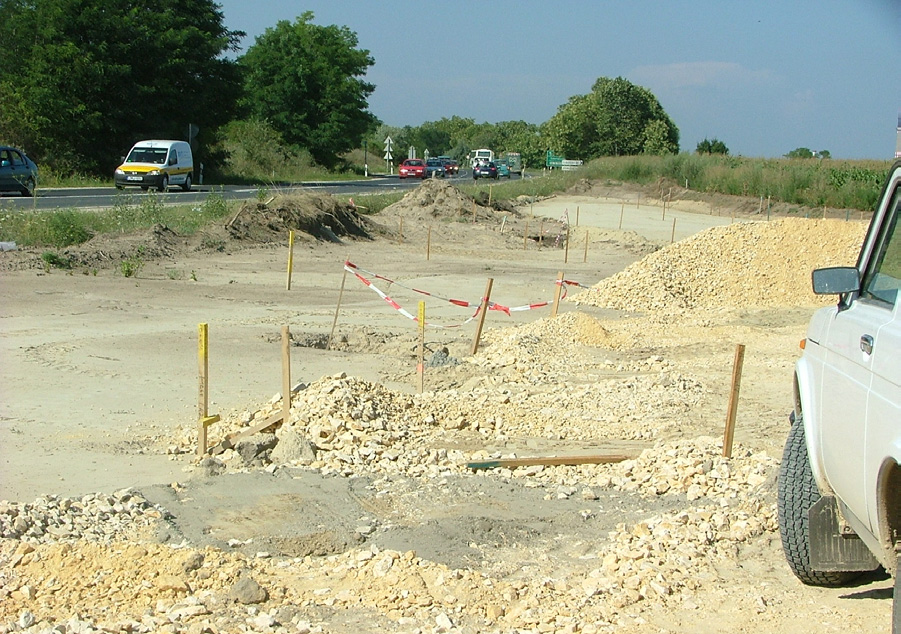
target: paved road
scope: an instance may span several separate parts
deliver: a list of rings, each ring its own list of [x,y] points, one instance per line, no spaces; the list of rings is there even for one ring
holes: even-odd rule
[[[62,188],[39,188],[35,198],[26,198],[14,193],[0,194],[0,209],[26,210],[30,209],[45,210],[64,208],[106,208],[114,206],[124,196],[141,196],[146,194],[136,187],[121,191],[111,187]],[[288,193],[299,190],[325,191],[333,194],[356,195],[411,189],[419,185],[421,181],[414,179],[401,180],[396,176],[376,176],[365,180],[308,182],[272,187],[270,189]],[[185,192],[175,188],[163,195],[163,202],[169,204],[193,204],[203,202],[212,191],[220,194],[227,200],[242,200],[255,198],[260,190],[257,186],[217,185],[195,185],[191,192]],[[448,179],[452,182],[471,183],[470,171],[466,170]]]

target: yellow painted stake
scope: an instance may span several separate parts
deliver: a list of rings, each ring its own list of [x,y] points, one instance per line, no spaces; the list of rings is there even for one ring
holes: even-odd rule
[[[290,291],[291,286],[293,266],[294,244],[295,237],[295,233],[292,229],[289,233],[289,250],[287,270],[287,276],[286,289]]]
[[[419,384],[419,392],[422,393],[424,389],[424,353],[425,349],[424,345],[425,333],[425,301],[420,301],[418,305],[419,339],[418,364],[417,369]]]
[[[208,323],[200,323],[198,329],[198,359],[199,381],[198,406],[198,438],[197,455],[205,455],[207,448],[207,427],[221,419],[218,415],[209,416],[208,412],[209,396],[208,355]]]

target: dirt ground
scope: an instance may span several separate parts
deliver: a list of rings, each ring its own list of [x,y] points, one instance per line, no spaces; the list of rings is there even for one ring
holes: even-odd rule
[[[755,199],[689,200],[685,193],[663,207],[660,189],[584,183],[565,195],[506,206],[471,200],[446,183],[427,183],[372,219],[318,195],[248,204],[224,225],[187,240],[160,226],[141,236],[104,237],[64,253],[72,269],[46,269],[38,251],[0,252],[0,596],[0,631],[89,631],[246,632],[807,632],[888,631],[893,581],[882,572],[866,575],[848,588],[810,588],[797,582],[783,560],[775,513],[775,482],[790,409],[792,368],[810,313],[822,304],[807,291],[812,267],[853,263],[865,226],[857,212],[814,221],[779,208],[766,213]],[[292,412],[276,433],[251,436],[256,443],[197,459],[198,329],[209,325],[209,412],[223,419],[209,428],[211,445],[281,408],[283,326],[291,328]],[[473,462],[526,457],[591,456],[624,453],[623,463],[471,469]],[[732,459],[720,457],[736,345],[746,346]],[[419,391],[417,309],[425,301],[423,393]],[[490,280],[492,302],[474,355],[480,304]],[[131,495],[146,502],[139,520],[118,523]],[[287,287],[287,228],[297,229],[290,291]],[[550,314],[560,271],[568,282],[556,318]],[[88,519],[86,512],[97,493],[109,504]],[[139,264],[136,277],[122,276],[123,259]],[[260,597],[241,594],[252,581]]]

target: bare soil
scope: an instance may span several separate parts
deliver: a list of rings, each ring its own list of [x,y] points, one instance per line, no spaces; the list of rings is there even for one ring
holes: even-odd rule
[[[697,199],[667,183],[640,190],[615,183],[581,183],[567,195],[510,206],[471,200],[446,183],[428,182],[374,218],[324,196],[306,195],[246,205],[226,222],[187,239],[159,226],[142,235],[102,237],[62,253],[75,267],[47,270],[38,249],[0,253],[0,499],[18,506],[132,488],[166,511],[158,522],[98,541],[0,538],[0,631],[44,631],[63,623],[122,631],[219,632],[812,632],[887,631],[890,621],[893,581],[882,572],[865,575],[848,588],[811,588],[798,583],[783,560],[775,516],[775,481],[791,403],[791,372],[809,315],[822,303],[805,292],[811,267],[853,262],[864,227],[859,213],[834,212],[833,220],[808,220],[794,208],[765,209],[756,199]],[[198,409],[198,328],[209,324],[209,413],[222,416],[209,430],[213,444],[279,407],[282,382],[281,330],[290,327],[292,383],[299,384],[289,428],[320,442],[314,457],[246,462],[233,450],[200,460],[195,456]],[[493,458],[645,452],[623,464],[472,470],[466,463]],[[736,344],[746,345],[733,459],[719,458]],[[488,311],[476,354],[471,354],[478,321],[473,317],[489,283],[497,310]],[[424,393],[419,393],[419,328],[413,319],[422,300],[426,309]],[[249,606],[233,590],[248,576],[266,589],[266,598]],[[555,318],[550,314],[560,271],[569,283]],[[298,231],[289,291],[287,230]],[[122,276],[121,261],[139,256],[137,277]]]

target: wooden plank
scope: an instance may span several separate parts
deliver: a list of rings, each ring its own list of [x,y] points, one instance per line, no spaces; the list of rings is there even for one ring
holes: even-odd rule
[[[555,456],[541,457],[531,457],[500,459],[472,462],[467,463],[466,467],[474,470],[496,468],[509,468],[538,465],[545,466],[555,466],[566,465],[570,466],[586,464],[604,464],[621,462],[630,459],[636,458],[638,454],[594,454],[590,455]]]
[[[208,450],[213,455],[217,455],[228,449],[233,448],[237,440],[260,432],[274,425],[282,422],[283,416],[282,412],[280,411],[272,414],[255,425],[251,427],[229,434],[219,443]]]

